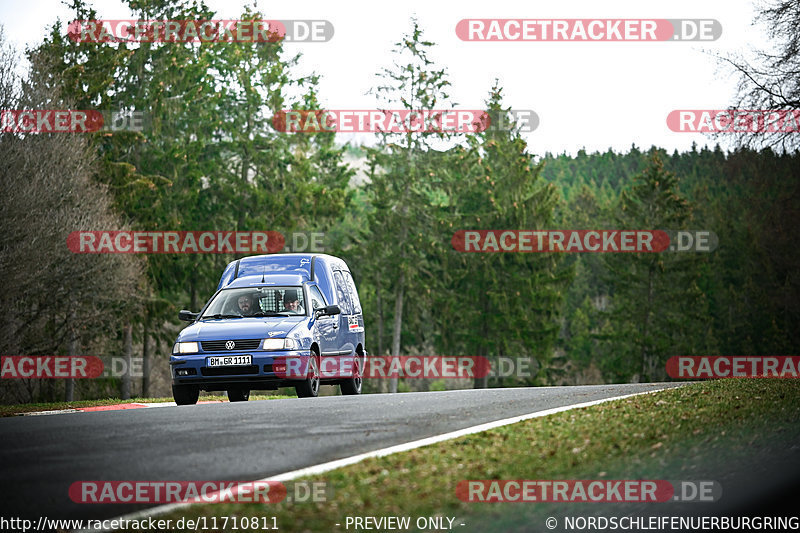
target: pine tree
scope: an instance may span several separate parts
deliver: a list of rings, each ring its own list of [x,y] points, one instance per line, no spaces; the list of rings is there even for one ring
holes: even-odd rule
[[[445,133],[430,131],[415,132],[410,130],[404,133],[382,133],[377,147],[367,151],[371,169],[369,190],[374,211],[369,219],[372,256],[380,271],[380,280],[376,280],[376,288],[388,294],[391,289],[390,301],[393,306],[391,355],[401,355],[406,301],[409,297],[430,302],[423,280],[433,224],[431,205],[441,196],[435,184],[435,167],[428,164],[432,159],[429,152],[431,140],[447,137]],[[393,67],[383,69],[379,76],[383,82],[374,91],[383,107],[411,111],[430,110],[447,108],[449,101],[447,90],[449,83],[444,69],[438,69],[428,55],[434,43],[424,39],[422,30],[416,20],[412,20],[412,30],[396,44],[393,53],[400,57]],[[397,392],[397,379],[391,378],[390,392]],[[387,246],[392,248],[391,261],[386,260]]]
[[[690,354],[703,347],[697,342],[707,317],[704,297],[698,286],[699,265],[704,259],[698,254],[662,252],[658,253],[610,253],[605,256],[609,283],[612,287],[611,314],[617,362],[628,376],[638,375],[640,382],[665,378],[665,362],[670,356]],[[618,204],[616,221],[619,230],[656,229],[677,230],[687,228],[692,216],[692,207],[686,198],[679,194],[677,177],[664,169],[661,159],[654,153],[648,168],[634,179],[633,185],[622,193]]]

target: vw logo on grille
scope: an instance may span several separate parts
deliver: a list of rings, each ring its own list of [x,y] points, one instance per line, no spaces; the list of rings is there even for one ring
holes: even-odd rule
[[[235,348],[235,344],[234,341],[228,341],[225,343],[225,347],[227,350],[231,350]]]

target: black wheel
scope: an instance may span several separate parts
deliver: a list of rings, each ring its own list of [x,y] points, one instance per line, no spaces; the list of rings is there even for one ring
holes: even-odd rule
[[[320,383],[320,375],[318,355],[313,352],[309,360],[309,366],[306,380],[295,386],[296,392],[299,398],[313,397],[317,397],[319,393]]]
[[[197,403],[199,396],[199,388],[192,385],[178,385],[172,384],[173,397],[177,405],[192,405]]]
[[[248,401],[250,393],[249,389],[240,389],[228,389],[227,392],[229,402]]]
[[[342,395],[361,395],[363,379],[363,371],[365,367],[365,356],[357,353],[354,361],[353,376],[340,384],[340,387]]]

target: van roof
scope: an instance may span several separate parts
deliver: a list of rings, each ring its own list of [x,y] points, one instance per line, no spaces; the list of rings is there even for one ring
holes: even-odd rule
[[[263,277],[260,275],[251,275],[238,277],[223,288],[236,288],[258,286],[299,286],[308,281],[308,277],[303,275],[285,273],[277,274],[273,273]]]
[[[301,284],[306,281],[317,281],[323,293],[329,302],[333,301],[331,270],[344,270],[349,272],[349,268],[343,260],[337,257],[325,254],[303,253],[290,253],[288,254],[271,254],[246,257],[230,262],[223,272],[217,290],[230,286],[235,282],[235,286],[250,286],[254,283],[250,278],[258,277],[259,284],[263,274],[266,281],[287,285],[292,284]],[[238,282],[238,279],[247,277],[247,281]],[[314,268],[314,274],[312,280],[312,264]],[[278,280],[283,277],[286,281]]]

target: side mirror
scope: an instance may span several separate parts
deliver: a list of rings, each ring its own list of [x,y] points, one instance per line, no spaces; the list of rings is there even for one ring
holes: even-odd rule
[[[184,321],[191,322],[195,321],[199,314],[200,313],[193,313],[187,310],[181,310],[178,314],[179,320]]]
[[[336,315],[342,313],[338,305],[328,305],[330,306],[319,308],[315,308],[314,312],[317,317],[322,316],[332,315]]]

